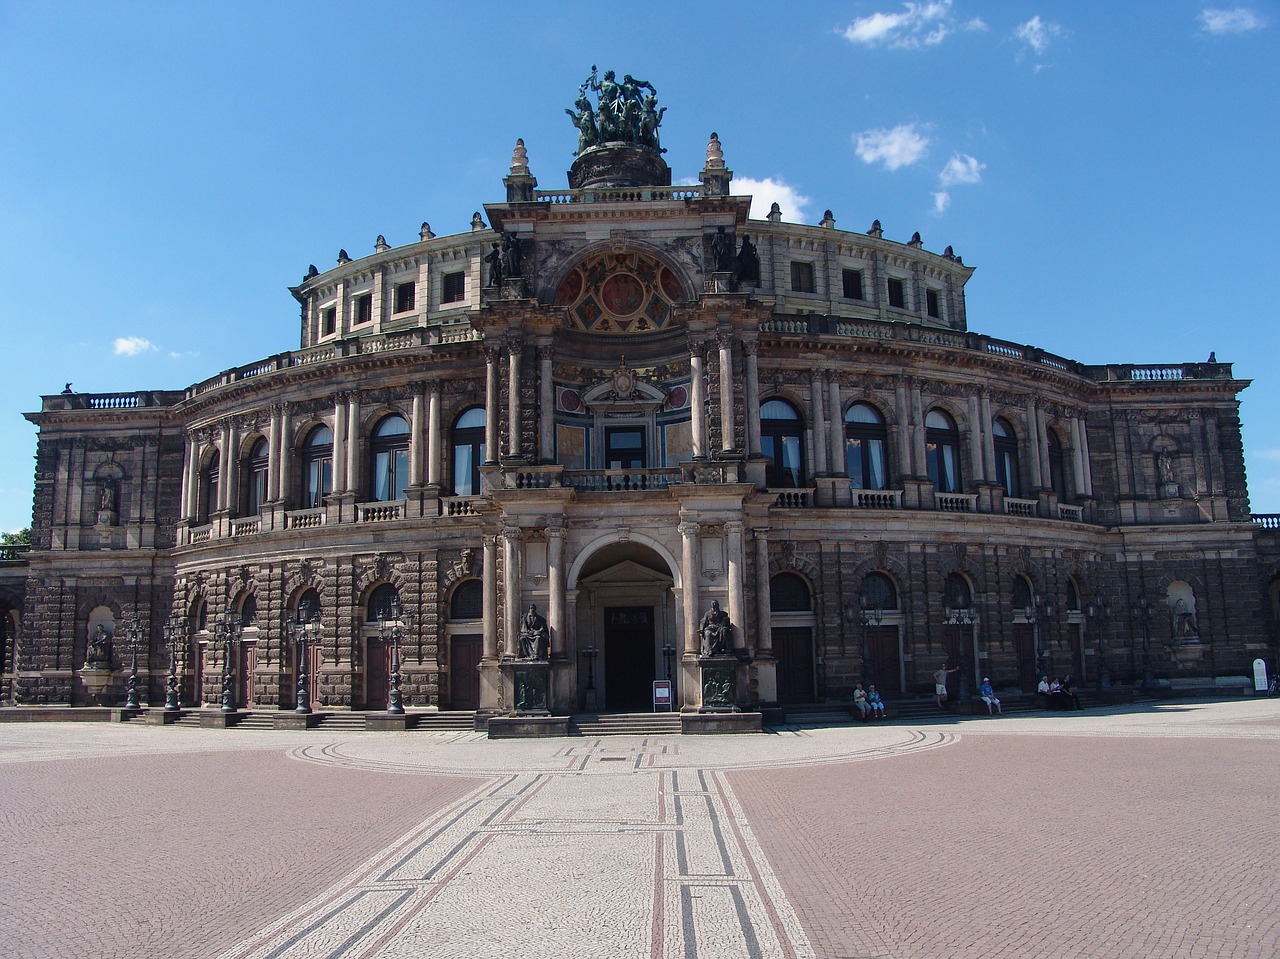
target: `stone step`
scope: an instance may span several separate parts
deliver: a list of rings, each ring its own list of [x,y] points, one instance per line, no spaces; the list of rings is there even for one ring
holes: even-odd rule
[[[583,736],[641,735],[679,735],[682,729],[680,715],[673,713],[658,714],[650,713],[636,714],[607,714],[574,716],[571,723],[571,733]]]
[[[410,728],[422,731],[475,731],[475,711],[445,711],[445,712],[416,714],[415,721]]]
[[[362,731],[366,729],[365,717],[364,713],[325,713],[316,727],[329,731]]]

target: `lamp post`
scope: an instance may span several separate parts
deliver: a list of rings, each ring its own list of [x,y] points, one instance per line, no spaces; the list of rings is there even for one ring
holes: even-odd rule
[[[235,671],[231,664],[232,651],[238,650],[241,639],[242,624],[235,618],[229,619],[225,616],[218,619],[215,625],[215,641],[222,645],[222,697],[221,712],[226,713],[234,713],[237,707],[234,686]]]
[[[166,684],[167,689],[164,712],[177,712],[180,708],[176,667],[178,646],[185,638],[185,623],[175,612],[166,623],[163,630],[165,641],[169,651],[169,673]]]
[[[123,709],[130,710],[140,710],[137,686],[138,680],[137,647],[140,636],[141,628],[136,619],[125,620],[123,625],[130,644],[131,654],[130,674],[127,683],[127,697]]]
[[[1153,611],[1150,603],[1145,596],[1139,599],[1132,609],[1132,616],[1135,621],[1140,624],[1142,633],[1143,675],[1141,687],[1144,692],[1150,692],[1156,685],[1150,654],[1150,627]]]
[[[960,645],[960,673],[958,699],[963,704],[971,695],[972,668],[971,649],[973,634],[973,628],[979,621],[980,602],[974,597],[968,607],[960,607],[949,610],[943,623],[965,628],[966,632]]]
[[[665,667],[666,678],[669,683],[672,679],[672,664],[676,650],[674,646],[669,642],[664,644],[661,650],[663,656]]]
[[[599,653],[598,647],[589,644],[583,647],[580,654],[587,663],[588,681],[586,689],[586,709],[593,710],[596,706],[596,691],[594,683],[594,662]]]
[[[876,678],[874,669],[869,671],[870,647],[868,630],[872,627],[878,628],[882,624],[884,613],[879,597],[874,604],[864,592],[859,598],[859,608],[858,612],[859,622],[862,628],[862,646],[863,678],[864,682],[870,682]]]
[[[1110,617],[1109,604],[1099,591],[1086,608],[1086,614],[1096,630],[1096,676],[1095,681],[1096,689],[1100,692],[1104,689],[1109,689],[1111,685],[1109,667],[1106,661],[1106,649],[1104,639],[1104,628]]]
[[[308,667],[309,668],[308,644],[315,642],[320,629],[320,615],[318,610],[313,611],[310,618],[306,618],[306,612],[300,607],[295,618],[285,620],[286,635],[295,647],[297,667],[296,694],[296,704],[294,712],[299,715],[309,715],[312,711],[310,704]]]
[[[400,664],[400,646],[405,622],[412,629],[413,618],[411,612],[403,611],[397,599],[391,605],[389,610],[390,620],[386,610],[379,623],[380,632],[384,645],[390,638],[391,644],[391,669],[388,679],[387,710],[388,714],[401,715],[405,713],[401,687]]]
[[[1057,610],[1056,605],[1052,599],[1046,600],[1040,593],[1035,593],[1032,598],[1032,604],[1024,608],[1024,619],[1033,627],[1035,639],[1038,672],[1042,675],[1052,674],[1052,657],[1048,640],[1049,625],[1056,616]]]

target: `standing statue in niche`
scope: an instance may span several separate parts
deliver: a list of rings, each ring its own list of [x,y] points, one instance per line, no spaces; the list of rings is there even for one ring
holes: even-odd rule
[[[521,622],[518,641],[518,659],[532,661],[542,661],[548,659],[549,643],[549,632],[546,619],[538,613],[536,605],[530,604],[526,613]]]
[[[484,261],[489,264],[489,278],[487,288],[500,288],[503,280],[503,254],[497,241],[491,244],[491,252],[484,257]]]
[[[502,271],[507,279],[515,279],[522,278],[522,252],[520,239],[510,233],[503,233],[501,251]]]
[[[99,499],[99,511],[114,512],[116,508],[116,493],[115,484],[112,479],[108,478],[104,480]]]
[[[743,234],[740,248],[737,257],[737,279],[741,284],[758,287],[760,279],[760,263],[756,247],[747,234]]]
[[[1192,612],[1183,598],[1178,598],[1173,606],[1174,626],[1174,637],[1186,639],[1198,637],[1198,625],[1194,612]]]
[[[1166,450],[1160,450],[1155,455],[1156,465],[1160,483],[1166,485],[1175,483],[1171,453]]]
[[[103,625],[98,623],[89,639],[84,666],[88,669],[99,668],[111,669],[111,648],[112,638]]]
[[[711,240],[711,248],[714,264],[714,271],[719,272],[733,272],[733,238],[726,233],[725,227],[721,226]]]
[[[713,600],[709,608],[700,621],[699,630],[701,637],[702,656],[729,655],[732,649],[732,627],[728,614],[721,609],[717,600]]]

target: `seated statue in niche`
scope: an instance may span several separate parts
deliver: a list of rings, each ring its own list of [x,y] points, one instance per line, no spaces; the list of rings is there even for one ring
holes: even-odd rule
[[[732,651],[732,627],[728,614],[721,609],[717,600],[713,600],[710,607],[700,621],[699,630],[701,637],[701,650],[703,656],[729,655]]]
[[[521,621],[518,642],[518,660],[541,661],[548,659],[549,645],[549,632],[546,619],[539,614],[535,604],[530,604],[526,613]]]
[[[112,637],[106,630],[103,624],[98,623],[89,639],[84,666],[87,669],[110,669],[112,656],[111,649]]]
[[[760,278],[760,267],[759,258],[755,244],[749,239],[749,235],[743,233],[741,247],[737,256],[737,278],[740,284],[752,286],[759,286]]]

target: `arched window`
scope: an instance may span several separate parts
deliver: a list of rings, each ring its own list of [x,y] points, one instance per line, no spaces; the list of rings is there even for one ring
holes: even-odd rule
[[[887,445],[887,434],[883,416],[872,406],[864,401],[851,405],[844,417],[845,425],[846,466],[851,488],[875,490],[884,489],[887,484],[886,453]]]
[[[453,427],[451,441],[452,487],[454,496],[472,496],[480,494],[481,488],[480,466],[485,462],[486,453],[485,440],[485,410],[481,407],[472,407],[458,416]]]
[[[811,595],[808,585],[804,579],[795,573],[784,572],[776,575],[770,580],[770,607],[773,612],[809,612],[812,608]]]
[[[1012,587],[1012,604],[1015,610],[1020,611],[1035,608],[1035,601],[1034,592],[1028,579],[1023,575],[1014,576]]]
[[[202,633],[208,631],[208,607],[205,599],[198,599],[193,605],[189,619],[189,628],[192,633]]]
[[[302,508],[316,508],[323,505],[325,497],[332,492],[333,460],[333,434],[329,427],[321,425],[314,428],[308,435],[303,448],[302,463]]]
[[[1074,578],[1068,577],[1066,581],[1067,603],[1067,607],[1068,612],[1079,612],[1081,608],[1079,590],[1076,582]]]
[[[1051,488],[1061,500],[1066,500],[1066,488],[1064,466],[1064,454],[1061,442],[1053,429],[1047,429],[1047,442],[1049,469],[1049,483]]]
[[[961,491],[961,480],[959,460],[959,432],[952,418],[942,410],[930,410],[926,417],[926,455],[928,474],[937,492],[954,493]]]
[[[367,603],[366,616],[366,623],[372,624],[385,620],[394,620],[398,618],[400,606],[398,592],[392,584],[385,583],[376,587],[370,595]]]
[[[483,615],[483,591],[481,581],[477,579],[470,579],[462,582],[455,588],[450,600],[449,617],[451,621],[468,620],[480,620]]]
[[[312,587],[300,595],[297,601],[295,612],[295,621],[302,623],[314,621],[320,617],[321,611],[320,595]]]
[[[761,405],[761,452],[769,461],[766,467],[766,485],[771,488],[797,488],[804,484],[803,430],[800,416],[791,404],[781,399],[770,399]]]
[[[381,502],[403,499],[408,482],[409,464],[409,426],[405,419],[398,415],[390,415],[381,420],[374,431],[370,444],[371,464],[372,500]]]
[[[860,605],[867,609],[894,610],[898,609],[898,594],[893,580],[887,575],[881,572],[871,572],[864,577],[860,595]]]
[[[257,515],[268,500],[268,481],[270,464],[269,457],[269,446],[266,438],[259,438],[252,446],[244,464],[245,486],[244,515]]]
[[[239,623],[242,628],[256,627],[257,623],[257,614],[256,597],[251,593],[245,596],[241,603],[239,611]]]
[[[944,587],[944,607],[948,609],[972,609],[972,593],[968,581],[959,573],[953,572],[948,574]]]
[[[210,457],[201,475],[201,499],[199,513],[199,520],[205,523],[209,522],[210,516],[220,509],[219,497],[220,461],[219,453],[215,450]]]
[[[993,440],[997,481],[1003,489],[1006,496],[1017,498],[1021,495],[1017,437],[1008,422],[1002,418],[996,418],[993,424]]]

